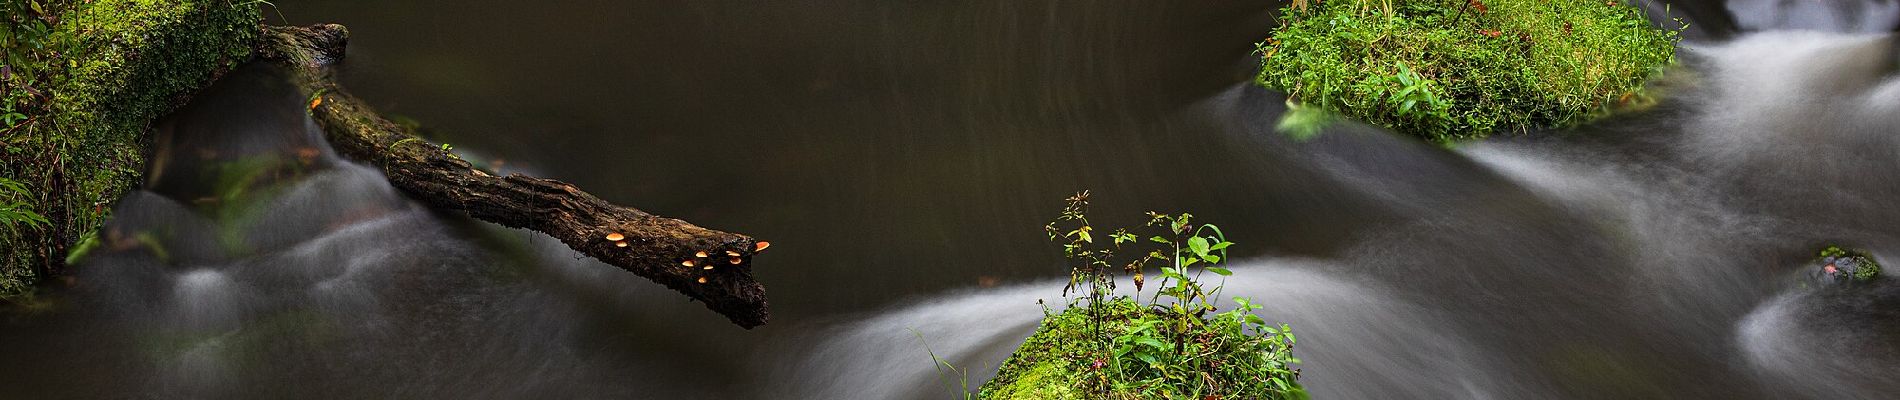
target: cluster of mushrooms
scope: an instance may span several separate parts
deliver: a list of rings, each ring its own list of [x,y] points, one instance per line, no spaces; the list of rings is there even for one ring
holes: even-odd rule
[[[702,266],[704,271],[714,270],[716,263],[704,261],[710,256],[708,251],[701,250],[695,253],[694,257],[681,261],[681,265],[687,267]],[[616,247],[629,247],[624,234],[613,232],[606,235],[605,239],[614,243]],[[743,262],[742,254],[729,250],[724,252],[728,259],[728,264],[737,265]],[[762,252],[770,246],[770,242],[760,241],[756,243],[755,252]],[[709,282],[706,276],[700,276],[696,282],[703,284]]]

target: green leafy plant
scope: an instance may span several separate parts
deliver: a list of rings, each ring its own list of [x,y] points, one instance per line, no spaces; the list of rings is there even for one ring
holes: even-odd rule
[[[31,206],[25,199],[30,198],[31,194],[23,183],[0,177],[0,228],[13,229],[15,225],[36,228],[48,223],[47,219],[33,211]]]
[[[1065,311],[1046,314],[1043,324],[1003,366],[997,377],[982,387],[979,399],[1060,399],[1083,398],[1136,399],[1283,399],[1306,398],[1291,351],[1297,339],[1286,325],[1269,324],[1253,312],[1261,307],[1242,297],[1232,298],[1236,307],[1222,312],[1216,301],[1232,271],[1223,266],[1228,259],[1227,249],[1233,245],[1216,225],[1193,223],[1193,215],[1150,212],[1145,235],[1119,228],[1102,237],[1087,218],[1088,192],[1070,197],[1060,217],[1045,227],[1050,239],[1058,243],[1069,260],[1070,282],[1063,291],[1064,297],[1075,294]],[[1150,283],[1154,289],[1145,299],[1115,293],[1116,272],[1127,274],[1139,294]],[[1152,283],[1145,278],[1150,269],[1160,272]],[[1142,254],[1123,263],[1120,254]],[[1210,283],[1208,274],[1222,278]]]
[[[1613,2],[1526,0],[1331,0],[1322,2],[1296,1],[1279,11],[1281,26],[1255,47],[1261,57],[1257,84],[1287,92],[1290,102],[1322,109],[1439,143],[1483,137],[1499,131],[1568,126],[1620,107],[1636,108],[1649,103],[1642,84],[1675,61],[1674,48],[1685,22],[1670,30],[1651,25],[1641,9]],[[1304,120],[1282,124],[1282,130],[1301,139],[1315,133],[1312,116],[1290,113],[1283,118]]]
[[[0,87],[4,87],[4,103],[0,103],[0,132],[12,132],[44,111],[48,98],[44,88],[58,70],[61,56],[58,44],[64,41],[60,33],[54,29],[58,22],[58,13],[67,7],[64,1],[44,4],[37,0],[0,0],[0,11],[4,11],[4,17],[0,17],[0,50],[5,50],[0,62]]]

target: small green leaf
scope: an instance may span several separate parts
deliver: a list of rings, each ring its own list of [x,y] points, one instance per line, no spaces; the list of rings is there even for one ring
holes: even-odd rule
[[[1168,346],[1164,343],[1152,337],[1144,336],[1137,339],[1137,343],[1155,349],[1166,349]]]
[[[1217,267],[1210,267],[1212,266],[1206,268],[1207,271],[1223,276],[1231,276],[1233,273],[1229,270],[1225,268]]]
[[[1140,360],[1150,365],[1154,365],[1159,364],[1159,360],[1154,356],[1150,354],[1144,353],[1135,353],[1135,357]]]

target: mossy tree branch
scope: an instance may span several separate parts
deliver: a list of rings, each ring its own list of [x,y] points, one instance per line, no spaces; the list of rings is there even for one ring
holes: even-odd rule
[[[705,303],[707,307],[747,329],[768,321],[764,287],[752,277],[752,258],[766,244],[744,235],[713,230],[610,203],[563,182],[520,175],[498,176],[475,168],[443,147],[428,144],[383,117],[341,87],[328,66],[342,59],[348,31],[341,26],[332,24],[303,27],[265,27],[256,54],[259,60],[291,66],[300,86],[312,94],[311,113],[332,145],[344,156],[382,168],[392,185],[432,207],[507,226],[538,231],[558,239],[578,251],[651,280]]]

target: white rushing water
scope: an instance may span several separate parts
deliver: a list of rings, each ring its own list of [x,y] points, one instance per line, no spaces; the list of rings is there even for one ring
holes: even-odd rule
[[[1305,383],[1319,398],[1478,398],[1619,397],[1728,398],[1879,398],[1900,389],[1900,382],[1883,372],[1900,365],[1893,337],[1891,277],[1866,292],[1824,293],[1796,284],[1803,253],[1821,241],[1844,240],[1888,255],[1900,217],[1887,201],[1900,191],[1900,134],[1892,36],[1789,31],[1748,35],[1727,43],[1694,45],[1684,55],[1692,69],[1672,72],[1672,90],[1684,100],[1637,121],[1588,128],[1609,141],[1499,140],[1460,147],[1457,152],[1543,203],[1512,216],[1469,216],[1464,208],[1482,208],[1493,214],[1526,206],[1481,199],[1470,205],[1463,186],[1484,186],[1455,160],[1434,160],[1410,144],[1363,135],[1364,127],[1344,126],[1315,143],[1289,144],[1256,122],[1239,124],[1269,146],[1298,146],[1334,182],[1396,206],[1414,221],[1381,228],[1337,260],[1263,260],[1243,263],[1226,289],[1270,306],[1258,315],[1292,324],[1300,335]],[[944,374],[917,356],[927,341],[939,356],[978,371],[991,370],[1034,325],[1020,315],[1038,300],[1052,301],[1062,282],[948,294],[828,329],[800,363],[787,364],[773,382],[807,388],[800,397],[926,398],[943,395]],[[1510,232],[1525,219],[1559,219],[1571,232]],[[1244,110],[1264,107],[1232,91],[1215,100],[1211,107]],[[1545,247],[1579,247],[1579,258],[1536,252]]]
[[[1483,398],[1509,385],[1487,369],[1482,350],[1457,335],[1446,318],[1392,297],[1391,291],[1336,276],[1338,267],[1314,260],[1269,260],[1240,263],[1222,295],[1247,297],[1266,307],[1257,314],[1295,326],[1296,335],[1323,339],[1299,342],[1306,383],[1324,396],[1373,397],[1394,393],[1409,393],[1431,397]],[[972,388],[987,380],[1020,340],[1033,332],[1043,313],[1038,303],[1049,304],[1051,312],[1060,312],[1065,300],[1059,297],[1063,280],[954,294],[903,307],[812,333],[816,340],[772,372],[770,388],[794,387],[795,398],[920,398],[951,396],[965,377],[930,364],[929,352],[971,373],[966,377]],[[1468,371],[1451,376],[1434,371]]]

